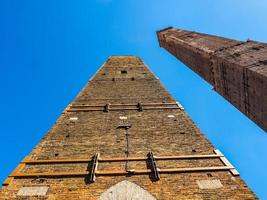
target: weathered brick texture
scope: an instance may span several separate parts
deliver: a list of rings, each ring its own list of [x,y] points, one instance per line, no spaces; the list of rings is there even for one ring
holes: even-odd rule
[[[101,157],[126,157],[126,139],[125,130],[117,127],[121,125],[132,125],[128,130],[129,148],[129,157],[146,157],[150,150],[157,156],[169,156],[214,154],[214,148],[182,109],[178,105],[176,109],[132,110],[112,110],[108,112],[98,111],[79,111],[69,112],[69,106],[64,112],[52,128],[29,155],[28,160],[49,160],[90,158],[99,151]],[[211,171],[207,172],[200,172],[160,174],[160,180],[156,181],[151,174],[135,175],[121,175],[97,176],[95,183],[89,183],[86,177],[55,177],[15,178],[6,186],[2,188],[2,199],[97,199],[111,187],[124,180],[134,183],[148,192],[155,198],[161,200],[180,199],[256,199],[256,197],[239,176],[234,176],[228,171]],[[176,103],[173,98],[160,83],[143,62],[137,57],[128,56],[124,57],[117,56],[109,58],[72,103],[72,105],[83,104],[117,104]],[[25,165],[19,173],[50,172],[83,172],[87,170],[89,163],[63,163],[57,164]],[[210,159],[201,159],[157,161],[158,168],[190,167],[203,167],[224,166],[220,159]],[[18,192],[22,187],[33,187],[42,186],[38,192],[43,192],[48,187],[47,193],[43,196],[17,196]],[[99,162],[98,171],[109,170],[125,170],[126,162],[113,162],[105,163]],[[128,163],[128,169],[142,169],[146,170],[149,166],[146,161],[132,161]],[[27,188],[19,192],[27,195]]]
[[[250,41],[243,42],[215,36],[199,33],[171,28],[170,28],[157,32],[160,45],[175,56],[213,86],[215,90],[267,132],[267,44],[248,40]]]

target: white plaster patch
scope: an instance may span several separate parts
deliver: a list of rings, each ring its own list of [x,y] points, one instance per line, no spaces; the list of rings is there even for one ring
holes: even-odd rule
[[[197,180],[197,183],[200,189],[217,189],[223,187],[222,182],[221,184],[220,180],[216,179],[213,179],[209,180]]]
[[[133,183],[128,181],[124,180],[111,187],[100,196],[99,200],[156,200],[156,198],[151,195],[148,191]]]
[[[17,194],[19,196],[45,196],[49,188],[48,186],[36,186],[34,187],[24,187],[20,188],[20,189]]]
[[[168,115],[168,118],[174,118],[176,116],[172,115]]]
[[[128,118],[125,116],[121,116],[119,117],[121,120],[126,119]]]
[[[69,120],[72,121],[77,121],[78,119],[78,117],[70,117]]]

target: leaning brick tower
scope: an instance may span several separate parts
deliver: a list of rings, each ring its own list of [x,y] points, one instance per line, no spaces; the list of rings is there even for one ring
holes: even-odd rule
[[[230,163],[219,150],[215,149],[212,145],[187,115],[183,108],[166,90],[148,68],[138,57],[128,56],[115,56],[110,57],[83,89],[76,98],[64,111],[58,120],[32,152],[22,160],[18,166],[8,177],[4,182],[1,191],[1,199],[92,199],[109,200],[144,199],[148,200],[193,199],[257,199],[255,195],[241,179],[238,172]]]
[[[267,131],[267,44],[249,40],[244,42],[216,36],[189,31],[172,28],[170,27],[157,32],[158,38],[160,45],[180,60],[213,86],[215,91],[216,91],[252,120],[264,130]]]

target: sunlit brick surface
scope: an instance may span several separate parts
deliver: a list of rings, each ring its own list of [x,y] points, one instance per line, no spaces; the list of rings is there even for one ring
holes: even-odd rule
[[[267,44],[248,40],[245,42],[194,32],[170,28],[169,28],[158,32],[158,37],[160,46],[166,49],[213,86],[215,90],[263,129],[267,132]]]
[[[150,150],[157,156],[168,156],[214,154],[214,148],[187,115],[184,110],[179,109],[133,110],[108,111],[64,112],[55,124],[27,158],[33,160],[50,160],[65,159],[90,158],[99,151],[101,157],[125,157],[126,145],[125,131],[117,126],[128,124],[132,126],[129,130],[129,157],[146,157]],[[135,185],[129,194],[136,196],[133,192],[146,190],[141,195],[163,200],[176,199],[256,199],[254,194],[238,176],[233,176],[229,171],[160,174],[160,180],[155,181],[151,174],[122,176],[97,176],[95,183],[88,183],[87,177],[19,178],[13,179],[8,186],[3,187],[1,199],[97,199],[111,187],[117,184],[126,188]],[[117,56],[108,58],[108,60],[72,103],[72,105],[79,104],[104,104],[111,103],[116,104],[143,103],[176,103],[173,98],[160,83],[147,67],[139,58],[128,56],[124,57]],[[30,173],[39,172],[83,172],[87,170],[89,163],[68,164],[26,165],[20,172]],[[218,159],[192,160],[166,161],[157,161],[158,168],[193,167],[223,166],[222,162]],[[48,192],[43,196],[35,197],[16,196],[22,187],[33,187],[36,186],[49,186]],[[98,170],[124,170],[127,163],[123,162],[99,163]],[[147,161],[135,161],[128,164],[129,169],[148,169]],[[198,184],[208,180],[211,189],[201,189]],[[221,187],[213,186],[210,180],[220,181]],[[115,187],[114,192],[123,191],[123,188]],[[122,184],[125,179],[133,184]]]

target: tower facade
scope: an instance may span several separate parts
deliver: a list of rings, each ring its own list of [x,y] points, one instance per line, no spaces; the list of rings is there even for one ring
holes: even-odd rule
[[[220,151],[215,149],[212,145],[191,120],[183,109],[166,90],[148,68],[138,57],[128,56],[110,57],[83,89],[76,98],[64,111],[58,120],[36,147],[18,166],[4,182],[1,192],[1,199],[102,199],[116,199],[120,200],[131,199],[163,199],[256,199],[255,195],[240,178],[238,172],[223,155]]]
[[[248,40],[245,42],[194,32],[171,28],[167,28],[157,33],[160,46],[164,48],[180,60],[213,86],[215,91],[216,91],[267,132],[267,44]]]

